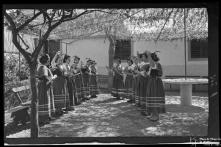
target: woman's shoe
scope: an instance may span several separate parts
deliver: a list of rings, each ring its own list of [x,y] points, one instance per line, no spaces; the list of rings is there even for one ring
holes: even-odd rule
[[[154,122],[158,121],[159,119],[159,117],[151,117],[150,120]]]
[[[128,100],[127,102],[132,103],[133,101],[132,100]]]
[[[74,106],[72,106],[68,109],[71,111],[74,111],[75,110]]]
[[[57,119],[54,117],[49,117],[49,121],[52,121]]]
[[[92,95],[91,98],[96,98],[97,96],[96,95]]]
[[[142,111],[141,110],[141,114],[145,116],[147,116],[146,112]]]
[[[146,118],[150,119],[152,116],[151,114],[147,114]]]
[[[66,114],[68,113],[68,109],[63,109],[63,113]]]

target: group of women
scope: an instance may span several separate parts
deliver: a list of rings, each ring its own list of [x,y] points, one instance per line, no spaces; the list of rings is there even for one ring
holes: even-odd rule
[[[95,98],[98,93],[96,73],[96,62],[88,58],[86,64],[79,64],[80,59],[78,56],[74,56],[73,64],[71,64],[71,57],[68,55],[64,55],[59,52],[58,51],[50,63],[50,56],[46,54],[39,59],[39,66],[37,71],[38,83],[38,99],[39,103],[38,108],[39,120],[48,120],[53,119],[54,116],[62,114],[74,109],[74,105],[78,105],[82,102],[91,98]],[[121,61],[119,58],[114,60],[114,66],[110,69],[113,73],[113,85],[111,94],[118,99],[125,98],[129,99],[128,102],[137,104],[135,105],[140,108],[141,113],[152,121],[159,121],[159,113],[165,113],[165,94],[162,79],[161,81],[162,72],[162,68],[159,62],[159,58],[155,52],[144,51],[146,52],[137,55],[137,57],[130,57],[127,61],[128,64],[124,69],[121,65]]]
[[[135,103],[137,107],[139,107],[142,114],[152,121],[159,121],[159,113],[165,113],[165,95],[163,83],[161,79],[162,73],[162,68],[159,62],[159,57],[157,56],[157,52],[152,52],[146,51],[143,53],[138,53],[136,57],[130,57],[127,61],[128,65],[124,68],[122,67],[120,58],[114,60],[114,66],[110,69],[113,73],[113,82],[112,95],[118,99],[126,98],[130,100],[127,102]]]
[[[48,54],[45,54],[39,58],[39,65],[37,70],[38,88],[38,103],[39,101],[38,110],[38,114],[40,122],[52,120],[55,116],[60,115],[74,109],[74,105],[78,105],[82,102],[91,98],[95,98],[98,93],[96,75],[97,74],[95,64],[96,66],[96,62],[88,58],[86,64],[81,63],[79,64],[80,59],[77,55],[73,57],[74,61],[71,65],[71,57],[68,55],[64,55],[58,51],[50,63],[50,58]]]

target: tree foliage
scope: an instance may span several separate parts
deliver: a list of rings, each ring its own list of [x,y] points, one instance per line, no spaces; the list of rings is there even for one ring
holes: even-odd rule
[[[184,37],[184,8],[162,8],[164,9],[156,8],[152,8],[150,9],[110,9],[97,11],[88,15],[84,15],[80,20],[74,22],[74,23],[70,21],[62,24],[53,33],[57,35],[62,38],[79,38],[83,38],[95,34],[99,32],[104,32],[108,28],[112,28],[112,31],[109,31],[109,34],[115,35],[119,38],[133,38],[136,40],[143,39],[150,40],[158,40],[156,39],[164,40],[182,38]],[[206,38],[208,35],[208,21],[207,10],[204,8],[186,8],[186,32],[187,38]],[[117,29],[116,34],[114,34],[114,29]]]
[[[113,30],[117,28],[117,32],[115,35],[121,38],[134,38],[135,40],[144,39],[148,40],[150,39],[155,40],[157,39],[164,40],[180,38],[183,38],[184,30],[184,12],[183,14],[184,8],[149,8],[147,9],[81,9],[75,9],[67,11],[73,16],[77,16],[81,12],[86,14],[80,17],[75,19],[75,21],[71,20],[71,17],[61,24],[51,32],[50,36],[56,36],[61,39],[67,39],[71,38],[76,39],[81,39],[101,32],[104,33],[105,29],[111,27]],[[188,38],[206,38],[208,35],[208,19],[207,12],[206,8],[186,8],[186,34]],[[36,10],[29,10],[29,13],[22,12],[25,10],[20,10],[16,13],[13,13],[13,16],[19,12],[16,20],[18,27],[21,23],[21,21],[25,21],[33,13],[37,14],[43,12],[44,15],[38,15],[39,18],[26,26],[25,32],[35,33],[39,34],[39,30],[42,33],[47,29],[50,18],[53,17],[52,24],[56,22],[60,19],[62,10],[47,9],[38,11]],[[114,30],[108,33],[114,34]]]

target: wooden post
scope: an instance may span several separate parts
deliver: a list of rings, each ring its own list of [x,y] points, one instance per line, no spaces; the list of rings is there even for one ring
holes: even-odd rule
[[[185,58],[185,80],[187,77],[187,64],[186,61],[187,63],[186,58],[186,20],[185,7],[184,10],[184,44]]]
[[[20,74],[20,70],[21,72],[20,67],[21,69],[20,58],[20,51],[19,54],[19,76]],[[20,40],[19,41],[20,43]]]
[[[67,53],[67,42],[66,44],[66,55]]]

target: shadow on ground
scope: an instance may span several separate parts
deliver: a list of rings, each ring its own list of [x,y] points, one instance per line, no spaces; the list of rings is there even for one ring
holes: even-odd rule
[[[166,97],[166,101],[169,101],[166,105],[167,112],[160,115],[160,120],[157,122],[152,122],[144,116],[140,114],[139,108],[133,104],[126,102],[128,100],[118,100],[112,97],[108,94],[102,94],[95,98],[84,102],[80,105],[75,107],[75,111],[70,112],[64,115],[58,119],[50,122],[50,124],[43,125],[40,129],[39,136],[42,137],[107,137],[130,136],[203,136],[207,135],[207,128],[208,112],[204,111],[207,109],[206,102],[200,105],[195,104],[194,106],[179,106],[179,98],[170,96]],[[14,137],[25,136],[23,131],[18,133],[7,137]],[[26,137],[29,137],[26,131]],[[197,101],[197,99],[193,99],[193,101]],[[202,99],[205,101],[208,99]]]

